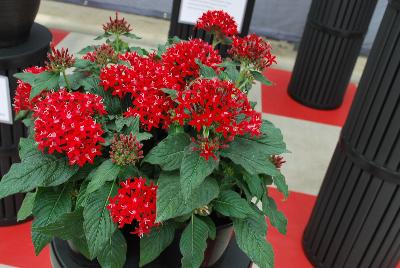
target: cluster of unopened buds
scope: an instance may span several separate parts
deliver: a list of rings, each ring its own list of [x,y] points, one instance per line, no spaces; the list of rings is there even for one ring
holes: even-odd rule
[[[53,72],[62,72],[69,68],[73,66],[75,62],[75,58],[70,54],[69,53],[68,49],[66,49],[62,48],[61,50],[57,49],[53,46],[51,48],[51,52],[49,52],[47,56],[48,60],[46,63],[46,67],[48,71]]]
[[[96,47],[94,51],[86,53],[82,58],[83,59],[91,61],[103,66],[109,63],[114,63],[117,61],[117,57],[113,48],[113,47],[107,44],[103,44],[97,47]]]
[[[116,11],[115,18],[109,18],[109,22],[103,25],[103,30],[107,33],[118,34],[118,35],[131,32],[132,30],[131,25],[124,19],[126,18],[119,19],[118,14]]]
[[[134,165],[143,157],[143,153],[142,149],[143,145],[132,134],[128,135],[121,134],[119,135],[115,134],[114,139],[112,140],[110,148],[111,148],[110,155],[111,160],[116,164],[120,166]]]

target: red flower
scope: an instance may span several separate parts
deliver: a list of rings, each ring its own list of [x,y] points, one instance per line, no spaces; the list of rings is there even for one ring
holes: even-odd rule
[[[205,160],[209,160],[210,157],[213,157],[216,161],[217,159],[216,155],[215,153],[219,150],[227,147],[227,145],[221,139],[217,137],[213,138],[206,138],[198,134],[197,139],[193,138],[191,139],[194,144],[197,145],[192,149],[195,151],[200,151],[200,156],[202,156]]]
[[[121,188],[118,189],[118,194],[114,197],[110,198],[109,203],[107,207],[114,222],[119,224],[119,228],[123,228],[125,224],[131,224],[136,220],[138,224],[133,233],[141,237],[145,234],[150,233],[152,227],[160,225],[159,223],[155,223],[156,217],[156,201],[157,187],[151,182],[149,186],[146,186],[146,179],[141,177],[137,178],[134,178],[133,182],[129,179],[121,183]]]
[[[68,49],[61,48],[63,49],[60,50],[56,49],[53,45],[51,48],[51,53],[50,51],[47,55],[48,59],[48,62],[46,62],[46,66],[49,71],[54,72],[61,72],[68,68],[73,66],[75,62],[75,58],[70,54],[69,55]]]
[[[108,22],[105,24],[103,24],[103,30],[108,33],[118,34],[120,35],[121,34],[128,33],[132,31],[131,25],[126,21],[125,22],[125,18],[119,19],[118,16],[118,12],[116,12],[115,15],[115,19],[111,19],[113,18],[109,17],[109,22]]]
[[[216,70],[218,70],[217,64],[220,64],[222,61],[220,56],[217,51],[213,49],[211,45],[199,39],[191,39],[193,40],[180,42],[168,48],[162,56],[162,60],[165,68],[171,72],[172,76],[179,80],[180,83],[183,87],[189,79],[190,80],[199,77],[199,67],[195,60],[197,59],[205,65],[211,67]]]
[[[252,109],[246,95],[234,86],[231,82],[214,79],[213,80],[199,79],[183,92],[179,92],[177,99],[178,104],[174,111],[175,115],[173,119],[182,125],[188,124],[196,129],[199,133],[203,130],[203,137],[206,138],[206,146],[199,146],[205,159],[213,155],[208,152],[220,148],[223,143],[222,138],[226,142],[232,141],[235,136],[240,135],[249,134],[253,136],[262,134],[260,130],[262,122],[260,114]],[[221,137],[219,141],[209,137],[210,133]],[[205,130],[210,132],[204,135]],[[204,140],[199,142],[204,145]]]
[[[254,34],[252,34],[242,38],[234,36],[232,46],[228,53],[234,57],[234,58],[249,64],[253,64],[255,68],[261,71],[269,67],[274,63],[276,63],[276,57],[271,54],[271,45],[266,41],[262,38]]]
[[[203,29],[208,32],[214,33],[218,35],[224,35],[228,37],[238,34],[238,28],[234,18],[227,13],[222,10],[214,10],[212,11],[210,10],[204,13],[203,13],[201,17],[197,20],[196,27],[200,29]]]
[[[14,100],[14,107],[15,113],[19,113],[21,111],[26,110],[30,110],[32,109],[34,104],[41,98],[41,96],[37,96],[30,100],[30,95],[32,87],[29,83],[24,82],[20,80],[17,81],[18,84]],[[36,66],[25,69],[24,72],[28,72],[34,74],[38,74],[46,70],[46,67],[41,67]]]
[[[100,78],[100,85],[103,86],[104,90],[111,90],[113,95],[120,96],[118,97],[122,98],[128,93],[132,92],[133,84],[130,68],[124,65],[111,65],[101,69]]]
[[[34,124],[35,134],[34,138],[38,145],[39,150],[48,149],[48,153],[52,154],[56,151],[60,153],[65,153],[69,159],[70,165],[77,164],[82,167],[86,162],[93,163],[94,157],[101,154],[101,148],[100,143],[105,141],[102,137],[103,131],[100,124],[96,123],[92,117],[96,114],[102,115],[106,113],[101,97],[93,94],[86,94],[78,92],[70,93],[63,89],[59,91],[47,94],[46,97],[35,105],[33,117],[35,120]]]

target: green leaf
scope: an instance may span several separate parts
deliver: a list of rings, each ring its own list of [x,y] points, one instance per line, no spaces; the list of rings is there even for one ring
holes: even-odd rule
[[[284,175],[280,174],[278,175],[273,177],[273,181],[274,183],[277,187],[278,191],[279,191],[284,195],[285,199],[287,199],[289,195],[288,185],[287,184]]]
[[[276,168],[274,164],[270,162],[268,153],[266,150],[266,145],[245,137],[235,137],[234,141],[230,143],[228,148],[226,148],[221,151],[221,155],[230,159],[236,164],[241,165],[248,173],[253,174],[257,174],[276,175],[280,173]]]
[[[130,47],[130,51],[132,51],[137,52],[139,56],[145,56],[149,55],[149,52],[147,50],[140,47]]]
[[[256,264],[261,268],[274,268],[274,255],[272,247],[266,240],[265,235],[260,234],[260,233],[257,229],[258,224],[254,218],[248,218],[243,220],[239,219],[234,219],[233,221],[236,241],[240,249]]]
[[[259,200],[265,195],[265,190],[263,182],[261,178],[257,175],[252,175],[246,172],[245,172],[243,176],[243,178],[246,183],[247,184],[251,194]]]
[[[103,186],[107,181],[114,181],[117,177],[121,169],[121,167],[117,165],[114,164],[111,159],[107,159],[106,161],[102,162],[100,166],[95,169],[89,174],[88,178],[89,182],[88,186],[86,190],[86,194],[89,194],[97,190]]]
[[[69,83],[69,85],[70,89],[75,90],[76,90],[80,89],[81,85],[81,81],[86,78],[86,74],[82,72],[74,72],[74,73],[67,75],[66,76]],[[65,80],[63,76],[60,76],[59,81],[59,87],[62,88],[68,88],[68,87]]]
[[[19,210],[17,216],[17,221],[22,221],[32,215],[32,213],[36,196],[36,192],[32,193],[30,192],[28,193],[27,193]]]
[[[189,199],[192,195],[192,193],[204,180],[208,176],[209,176],[218,165],[218,161],[213,158],[208,159],[210,160],[205,160],[204,157],[200,156],[200,152],[198,150],[194,151],[191,145],[185,149],[180,170],[180,186],[183,196],[185,200]]]
[[[218,76],[214,69],[208,66],[203,64],[199,59],[196,59],[196,63],[199,65],[200,69],[200,74],[205,78],[211,78],[218,77]]]
[[[182,234],[180,242],[180,250],[183,257],[181,261],[182,265],[182,268],[196,268],[200,267],[203,261],[204,257],[204,253],[207,246],[206,239],[207,241],[209,229],[207,224],[198,217],[193,214],[191,220],[189,224],[185,229]]]
[[[276,227],[280,233],[285,234],[286,234],[287,230],[287,219],[283,213],[281,211],[277,210],[277,206],[274,199],[266,195],[265,195],[262,200],[262,207],[263,211],[268,217],[272,226]]]
[[[123,36],[134,39],[138,39],[136,40],[141,39],[142,39],[142,38],[132,33],[124,33]]]
[[[112,37],[112,34],[107,32],[104,32],[104,33],[96,37],[94,40],[99,40],[110,37],[111,35]]]
[[[175,217],[181,216],[185,214],[191,213],[194,209],[199,208],[207,204],[217,197],[219,193],[219,186],[215,179],[209,178],[205,179],[203,183],[193,192],[191,197],[185,200],[180,189],[180,179],[178,174],[170,173],[161,173],[158,183],[157,200],[157,222],[162,222]]]
[[[233,82],[237,81],[237,80],[239,76],[239,71],[237,69],[236,65],[228,65],[225,70],[220,74],[224,74],[228,80],[232,81]]]
[[[131,133],[135,135],[136,134],[139,132],[139,117],[120,117],[115,120],[116,127],[116,131],[119,132],[121,132],[125,127],[127,131],[123,131],[127,134],[129,134]]]
[[[79,51],[77,54],[86,54],[86,53],[95,51],[98,46],[94,45],[90,45],[88,46],[87,46]]]
[[[61,74],[48,71],[44,71],[36,76],[34,80],[30,94],[30,100],[38,95],[44,90],[58,89],[59,85],[59,79],[60,75]]]
[[[60,238],[64,240],[71,240],[75,238],[79,238],[80,236],[84,235],[83,228],[83,208],[79,208],[72,212],[66,213],[57,218],[54,222],[46,226],[33,227],[33,231],[41,233],[52,237],[56,237]]]
[[[90,260],[91,260],[95,259],[91,257],[89,252],[88,245],[88,244],[84,235],[81,236],[77,238],[73,238],[71,241],[74,248],[75,249],[76,249],[86,258]]]
[[[100,87],[99,85],[100,81],[99,78],[92,76],[90,76],[86,78],[81,80],[80,83],[80,84],[85,90],[86,91],[91,91],[94,93],[96,93],[96,90]]]
[[[150,234],[146,235],[140,239],[140,268],[156,259],[174,240],[176,225],[171,223],[165,223],[155,228],[154,227]]]
[[[281,129],[276,128],[272,123],[264,119],[262,125],[261,129],[262,135],[260,136],[252,137],[251,140],[253,140],[259,143],[263,148],[267,154],[272,155],[279,155],[283,153],[287,153],[286,145],[284,141],[283,140],[283,136],[280,130]]]
[[[108,182],[102,186],[99,190],[89,195],[86,205],[83,212],[84,222],[83,226],[88,244],[91,257],[99,256],[106,244],[112,236],[116,228],[116,227],[106,207],[108,204],[110,197],[116,195],[116,184],[112,182]]]
[[[218,212],[225,216],[229,217],[240,218],[242,219],[247,217],[253,213],[251,208],[246,200],[241,198],[239,194],[231,190],[226,190],[228,191],[221,192],[218,198],[213,201],[213,208]]]
[[[117,230],[108,241],[103,249],[97,258],[102,268],[120,268],[124,267],[126,259],[127,251],[127,244],[125,239],[121,231]]]
[[[144,140],[148,140],[152,138],[153,137],[151,133],[145,132],[139,132],[141,133],[137,133],[136,138],[139,142]]]
[[[208,229],[209,237],[211,240],[215,240],[216,236],[216,232],[217,232],[215,224],[213,220],[209,217],[201,217],[201,219],[207,224],[209,231]]]
[[[38,187],[57,186],[67,181],[77,172],[78,168],[77,166],[70,166],[68,162],[65,158],[58,158],[52,155],[46,155],[39,151],[33,149],[27,140],[21,141],[28,147],[22,146],[21,149],[22,162],[13,164],[7,174],[3,176],[2,180],[0,182],[0,199],[19,192],[28,192]]]
[[[35,79],[37,75],[29,72],[20,72],[22,73],[17,73],[13,75],[13,76],[19,80],[20,80],[31,85],[33,85]]]
[[[255,80],[259,81],[260,82],[265,85],[270,86],[273,84],[261,73],[257,71],[253,70],[254,71],[250,71]]]
[[[163,170],[167,171],[171,171],[180,168],[184,154],[185,149],[190,143],[190,137],[185,133],[178,133],[170,135],[155,146],[147,155],[143,161],[151,164],[155,164],[160,165]]]
[[[19,155],[22,161],[28,158],[36,155],[39,154],[38,148],[36,143],[33,139],[27,138],[21,138],[19,142]]]
[[[62,215],[71,211],[72,202],[70,196],[70,189],[69,185],[65,184],[63,186],[57,187],[39,188],[36,195],[34,208],[33,209],[34,220],[32,224],[32,240],[35,250],[37,256],[45,246],[52,240],[52,236],[47,235],[42,233],[34,230],[40,227],[45,227],[54,222]]]
[[[168,95],[173,99],[175,99],[177,97],[178,93],[177,91],[173,89],[163,88],[160,90],[162,91]]]

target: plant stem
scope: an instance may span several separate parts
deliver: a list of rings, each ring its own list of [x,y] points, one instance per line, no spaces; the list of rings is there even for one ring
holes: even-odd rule
[[[63,70],[62,73],[64,80],[66,84],[67,89],[70,91],[71,91],[71,87],[66,75],[65,70]]]

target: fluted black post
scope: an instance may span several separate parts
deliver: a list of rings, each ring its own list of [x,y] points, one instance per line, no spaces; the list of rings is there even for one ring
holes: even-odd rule
[[[343,98],[370,22],[377,2],[377,0],[313,0],[306,24],[292,76],[288,89],[289,95],[297,101],[307,106],[319,109],[333,109],[338,107],[342,104]]]
[[[351,110],[321,189],[303,238],[303,244],[306,254],[316,267],[375,267],[379,268],[396,267],[400,259],[400,0],[392,0],[388,6],[372,49]]]
[[[0,49],[0,75],[7,76],[9,80],[11,100],[15,95],[15,91],[17,84],[16,79],[12,76],[17,73],[28,67],[35,65],[43,65],[47,54],[52,36],[48,29],[40,25],[36,24],[32,28],[30,38],[24,43],[17,46]],[[11,125],[0,123],[0,180],[8,171],[12,163],[19,161],[18,152],[18,146],[20,138],[27,135],[27,131],[21,122],[19,121]],[[17,212],[21,205],[24,197],[23,193],[0,199],[0,226],[15,224],[17,217]]]

